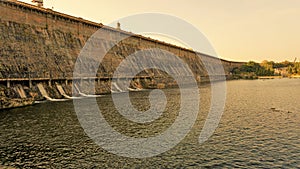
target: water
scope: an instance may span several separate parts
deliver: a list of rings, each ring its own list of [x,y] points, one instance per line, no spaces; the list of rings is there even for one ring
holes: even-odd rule
[[[108,152],[97,145],[85,134],[78,121],[72,101],[62,102],[49,102],[29,107],[0,111],[0,165],[28,168],[129,168],[215,168],[300,168],[300,100],[299,79],[280,79],[275,80],[231,81],[227,82],[227,93],[226,108],[218,128],[210,139],[203,144],[198,144],[198,138],[209,109],[210,97],[210,87],[206,85],[200,88],[201,96],[201,110],[194,126],[184,140],[171,150],[154,157],[143,159],[135,159],[117,156]],[[164,90],[168,99],[166,112],[152,124],[138,125],[127,120],[117,113],[112,102],[111,96],[96,98],[104,116],[114,129],[126,135],[133,137],[145,137],[154,136],[168,128],[176,118],[180,102],[178,89],[168,89]],[[136,108],[141,111],[149,109],[148,91],[131,93],[131,100]],[[119,97],[124,97],[121,93]]]

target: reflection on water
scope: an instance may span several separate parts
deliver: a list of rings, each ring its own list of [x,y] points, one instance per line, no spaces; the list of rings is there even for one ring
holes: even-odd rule
[[[300,80],[286,79],[275,80],[233,81],[227,82],[227,96],[226,107],[219,127],[211,138],[203,144],[198,144],[198,138],[206,117],[210,102],[210,90],[209,86],[200,87],[201,97],[201,109],[196,123],[186,138],[174,148],[158,156],[145,159],[134,159],[122,157],[109,153],[98,146],[85,134],[79,123],[71,101],[58,103],[50,102],[23,108],[0,111],[0,165],[30,168],[34,167],[73,168],[90,168],[94,167],[101,168],[108,167],[121,168],[155,168],[162,167],[166,168],[183,167],[197,168],[202,167],[223,167],[272,168],[276,167],[293,168],[300,167],[300,130],[299,126],[300,118],[300,92],[299,88]],[[166,111],[161,118],[150,124],[138,125],[127,120],[117,113],[114,107],[110,95],[96,99],[107,121],[118,131],[132,137],[145,137],[154,136],[168,128],[175,121],[179,106],[179,92],[175,89],[168,89],[163,91],[167,94],[168,102]],[[148,91],[131,93],[131,101],[138,110],[145,110],[149,109]]]

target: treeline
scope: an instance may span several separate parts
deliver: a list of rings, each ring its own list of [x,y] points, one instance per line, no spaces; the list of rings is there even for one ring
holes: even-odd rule
[[[288,67],[288,69],[287,69],[289,74],[294,75],[298,74],[299,76],[300,74],[300,62],[296,62],[296,63]]]
[[[231,73],[234,75],[238,75],[243,78],[255,78],[258,76],[287,76],[291,75],[300,74],[300,62],[292,62],[286,61],[280,62],[268,61],[266,60],[260,63],[257,63],[253,61],[250,61],[238,68],[237,67],[233,69]]]

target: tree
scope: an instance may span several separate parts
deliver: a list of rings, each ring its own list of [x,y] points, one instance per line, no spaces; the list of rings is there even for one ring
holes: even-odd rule
[[[248,62],[241,67],[241,71],[244,72],[255,72],[259,70],[260,69],[260,65],[257,63],[253,61],[250,61]]]

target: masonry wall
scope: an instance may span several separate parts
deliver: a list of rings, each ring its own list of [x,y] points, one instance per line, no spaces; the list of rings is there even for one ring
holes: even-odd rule
[[[82,49],[89,37],[99,29],[104,27],[102,24],[92,22],[75,17],[53,11],[49,9],[40,8],[20,2],[8,1],[0,1],[0,79],[13,78],[22,78],[26,77],[37,78],[71,78],[73,74],[74,65],[81,49]],[[103,29],[107,32],[105,40],[101,41],[102,45],[107,45],[120,36],[130,36],[109,51],[100,65],[97,76],[102,77],[111,76],[114,71],[121,61],[129,55],[139,50],[153,48],[158,48],[166,50],[176,55],[188,63],[196,78],[199,82],[207,80],[207,72],[201,59],[193,51],[148,38],[112,28]],[[239,66],[244,63],[233,62],[222,60],[226,76],[229,75],[232,68]],[[210,56],[196,53],[209,62],[212,69],[219,60]],[[109,92],[109,87],[103,87],[106,84],[99,83],[97,91],[101,93]],[[142,75],[152,74],[165,75],[156,71],[147,71]],[[164,79],[163,83],[172,84],[174,83]],[[71,91],[67,84],[64,90]],[[85,65],[87,71],[91,65]],[[160,83],[154,79],[154,83]],[[100,89],[101,86],[107,90]],[[165,79],[169,79],[166,75]]]

